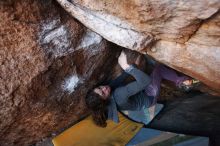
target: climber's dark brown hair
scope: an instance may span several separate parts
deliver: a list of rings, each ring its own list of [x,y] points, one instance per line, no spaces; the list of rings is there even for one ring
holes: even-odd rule
[[[94,122],[95,122],[95,124],[101,127],[106,127],[107,125],[106,121],[107,119],[107,106],[108,102],[107,100],[103,100],[100,95],[96,93],[92,90],[90,90],[87,94],[85,99],[87,107],[91,110],[92,117]]]

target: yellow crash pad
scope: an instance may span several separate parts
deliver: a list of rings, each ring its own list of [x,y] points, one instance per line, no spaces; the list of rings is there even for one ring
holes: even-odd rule
[[[107,127],[105,128],[99,127],[94,124],[92,120],[92,117],[90,116],[76,124],[59,135],[52,140],[54,146],[123,146],[128,143],[130,139],[134,137],[134,136],[140,129],[143,125],[144,124],[137,123],[130,120],[125,117],[119,113],[119,118],[120,122],[117,124],[110,120],[107,121]]]

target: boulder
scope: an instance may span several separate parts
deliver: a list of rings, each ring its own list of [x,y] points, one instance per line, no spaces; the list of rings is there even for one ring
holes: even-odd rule
[[[190,94],[178,97],[175,101],[167,102],[166,105],[160,114],[157,116],[155,118],[147,127],[178,133],[193,135],[211,137],[219,136],[220,132],[220,116],[217,115],[220,111],[219,105],[220,103],[219,96],[212,96],[205,94],[197,94],[199,93],[195,94],[196,95]]]
[[[115,55],[120,49],[115,49],[118,47],[103,39],[100,35],[88,29],[66,13],[57,3],[51,0],[46,1],[38,0],[15,0],[0,1],[0,16],[2,21],[0,21],[0,30],[1,34],[0,45],[0,103],[1,107],[0,112],[0,146],[22,145],[23,146],[32,144],[37,141],[75,122],[89,113],[85,107],[84,98],[87,90],[106,77],[107,73],[111,73],[111,68],[116,63]]]
[[[56,134],[64,130],[89,114],[85,106],[84,98],[88,90],[95,85],[120,73],[120,68],[116,65],[117,61],[117,56],[122,48],[116,45],[119,45],[144,54],[147,53],[157,60],[175,69],[201,80],[215,91],[219,91],[220,87],[220,71],[218,67],[220,64],[219,52],[220,48],[219,33],[219,0],[208,1],[204,0],[190,2],[162,0],[154,1],[121,1],[107,0],[103,1],[83,0],[79,1],[63,0],[57,0],[58,2],[51,0],[6,0],[0,2],[0,107],[0,146],[31,145],[40,140],[46,137],[50,139]],[[194,107],[198,114],[200,110],[203,112],[202,106],[207,103],[207,108],[211,110],[212,114],[205,112],[204,122],[211,122],[208,117],[211,116],[215,120],[215,115],[219,110],[214,106],[212,111],[212,105],[218,105],[217,96],[208,102],[204,102],[213,96],[203,96],[202,98],[190,99],[180,105],[180,110],[182,110],[189,100],[194,105],[198,100],[203,105]],[[150,126],[170,130],[184,132],[185,129],[180,129],[182,118],[178,117],[180,124],[171,126],[171,118],[167,117],[168,110],[166,110],[163,120],[168,125],[161,125],[161,123],[156,123]],[[204,115],[200,114],[190,121],[190,119],[185,123],[187,128],[193,127],[189,123]],[[129,60],[132,62],[136,58],[137,54],[128,51]],[[199,123],[193,129],[194,132],[203,126]],[[172,95],[179,94],[171,88]],[[189,108],[185,116],[191,112]],[[214,126],[220,126],[212,123],[211,128]],[[212,132],[207,125],[207,131]],[[146,65],[143,60],[142,65]],[[173,103],[182,103],[178,101]],[[168,97],[172,96],[168,93]],[[175,112],[173,115],[177,116]],[[216,128],[217,133],[219,129]]]
[[[130,49],[149,54],[157,60],[171,67],[195,78],[200,80],[218,93],[220,90],[220,71],[219,67],[220,63],[220,57],[219,53],[220,49],[220,39],[219,34],[220,28],[219,24],[220,20],[219,14],[220,0],[171,1],[173,0],[136,0],[128,1],[124,0],[120,1],[114,0],[57,0],[63,8],[87,27],[98,33],[106,39],[119,45]]]

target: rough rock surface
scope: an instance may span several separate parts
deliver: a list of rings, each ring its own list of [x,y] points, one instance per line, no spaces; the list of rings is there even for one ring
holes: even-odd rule
[[[152,51],[148,51],[148,55],[149,54],[158,60],[178,70],[198,79],[202,81],[215,90],[220,92],[220,62],[220,12],[214,16],[201,25],[196,32],[188,41],[183,44],[174,42],[161,40],[156,43],[151,49]]]
[[[159,129],[165,131],[194,135],[212,137],[217,136],[215,137],[220,136],[220,117],[218,114],[220,111],[219,105],[220,103],[219,97],[215,96],[211,96],[206,94],[200,94],[195,96],[189,94],[178,98],[174,101],[170,102],[168,102],[163,110],[148,126],[149,127]],[[216,145],[217,146],[220,144]]]
[[[220,4],[220,0],[206,0],[184,1],[162,0],[130,0],[132,1],[123,0],[119,1],[115,0],[57,0],[63,7],[67,11],[85,25],[101,35],[108,40],[127,48],[150,54],[152,56],[159,61],[168,65],[173,68],[200,80],[213,89],[218,92],[220,91],[220,54],[220,38],[219,34],[220,28],[219,22],[220,22],[219,12]]]
[[[42,138],[49,136],[51,139],[51,133],[58,132],[73,124],[88,113],[83,99],[88,89],[99,82],[107,78],[107,75],[113,75],[119,70],[115,68],[113,74],[110,69],[115,67],[116,56],[121,48],[106,41],[101,36],[86,28],[62,9],[54,0],[6,0],[0,2],[0,110],[0,146],[24,146],[33,144],[37,141],[42,140],[37,145],[47,145],[47,141]],[[97,32],[107,39],[119,45],[144,53],[148,53],[156,59],[176,69],[201,80],[212,88],[216,90],[220,89],[219,84],[219,38],[219,24],[218,1],[194,1],[190,3],[186,2],[156,1],[124,1],[118,1],[117,6],[114,1],[85,1],[81,0],[74,4],[66,1],[57,0],[74,16],[88,27]],[[219,103],[218,98],[214,98],[207,96],[201,99],[196,97],[197,100],[190,99],[180,106],[180,111],[184,111],[184,106],[188,101],[196,104],[198,99],[202,105],[194,108],[199,114],[201,108],[205,105],[203,112],[208,108],[211,109],[205,113],[215,120],[216,116],[219,111],[216,107]],[[172,118],[166,116],[162,118],[167,122],[167,125],[162,125],[155,123],[156,127],[168,128],[169,130],[175,127],[178,132],[186,129],[178,129],[181,124],[168,127]],[[193,130],[195,131],[204,125],[199,123]],[[212,98],[211,102],[206,102],[206,98]],[[194,121],[204,114],[201,114],[196,118],[191,119]],[[207,117],[204,121],[213,122]],[[191,112],[189,108],[186,117]],[[219,125],[214,122],[211,126]],[[209,126],[205,127],[211,131]],[[188,8],[192,5],[192,9]],[[130,58],[134,58],[131,54]],[[214,131],[219,131],[219,128]],[[203,105],[207,103],[211,104]]]
[[[87,114],[84,104],[84,97],[87,90],[96,83],[104,78],[109,69],[114,65],[115,55],[117,51],[115,46],[109,43],[100,36],[84,27],[65,12],[55,1],[47,0],[48,1],[40,0],[9,0],[0,2],[0,82],[0,146],[21,145],[23,146],[32,144],[46,136],[61,129],[78,120]]]

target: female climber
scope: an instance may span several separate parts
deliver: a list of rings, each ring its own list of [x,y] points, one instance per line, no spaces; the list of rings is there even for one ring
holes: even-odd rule
[[[135,65],[131,65],[127,63],[127,58],[126,54],[122,51],[118,59],[119,64],[124,71],[119,77],[114,80],[108,85],[99,86],[91,90],[87,93],[86,100],[86,104],[89,110],[90,109],[92,114],[93,120],[98,126],[105,127],[107,126],[106,120],[108,119],[112,120],[117,123],[119,122],[118,115],[118,111],[125,110],[138,110],[144,107],[148,108],[156,104],[160,89],[161,80],[164,79],[174,82],[176,86],[183,87],[187,88],[192,86],[192,80],[185,76],[178,76],[175,71],[168,68],[162,65],[157,65],[154,69],[150,76],[141,71],[142,70],[137,69]],[[125,85],[123,85],[123,81],[128,75],[132,75],[136,80],[132,82]],[[135,63],[140,62],[140,57],[138,57]]]

